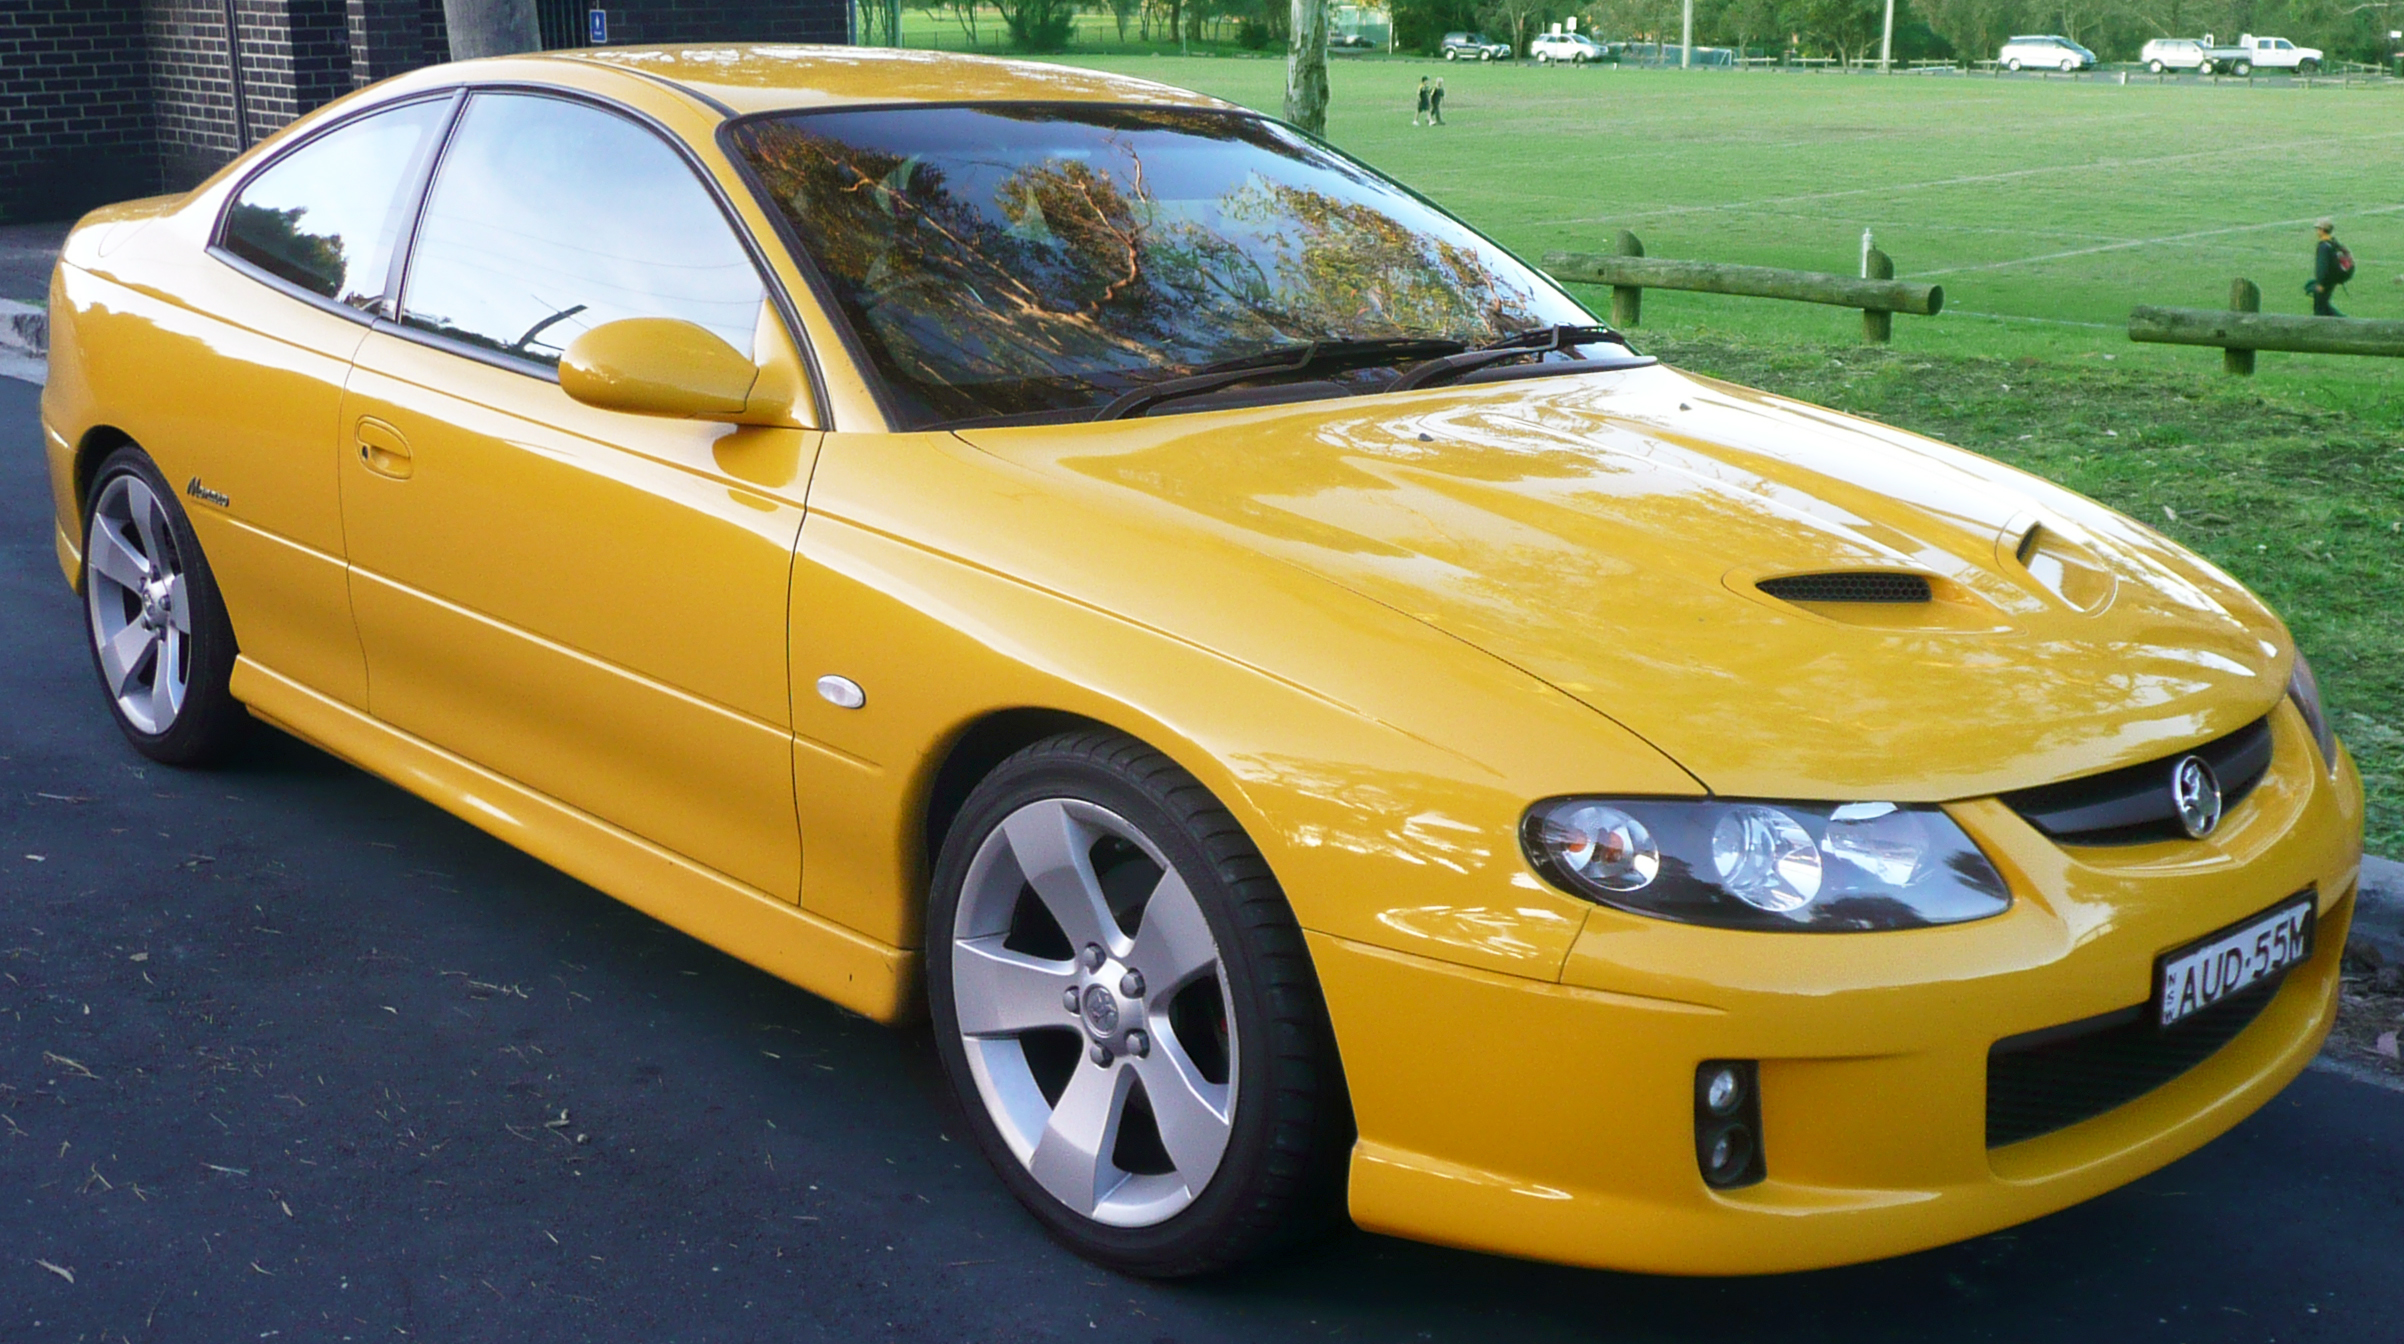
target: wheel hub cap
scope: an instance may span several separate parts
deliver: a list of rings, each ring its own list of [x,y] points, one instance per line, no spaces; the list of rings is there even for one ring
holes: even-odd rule
[[[1100,1043],[1111,1044],[1120,1031],[1122,1014],[1118,1000],[1111,990],[1098,983],[1086,987],[1083,996],[1083,1016],[1089,1033]]]
[[[1189,1207],[1216,1171],[1232,1134],[1239,1048],[1217,943],[1192,891],[1154,843],[1128,821],[1092,803],[1066,798],[1032,802],[1009,815],[984,838],[968,868],[951,932],[953,1016],[979,1100],[1011,1153],[1045,1192],[1078,1215],[1111,1227],[1150,1227]],[[1073,1062],[1040,1041],[1071,1032],[1078,1038]],[[1044,921],[1057,928],[1067,945],[1025,933]]]

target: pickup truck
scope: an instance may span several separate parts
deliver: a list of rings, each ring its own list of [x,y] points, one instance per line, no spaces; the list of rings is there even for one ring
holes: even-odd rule
[[[2324,56],[2322,50],[2297,46],[2286,38],[2241,35],[2234,46],[2215,46],[2207,36],[2202,63],[2197,67],[2200,73],[2209,74],[2223,71],[2241,77],[2250,75],[2256,70],[2290,70],[2302,74],[2314,74],[2320,69]]]

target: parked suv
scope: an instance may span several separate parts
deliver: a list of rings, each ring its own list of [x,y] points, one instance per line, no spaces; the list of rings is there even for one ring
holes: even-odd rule
[[[1530,41],[1528,55],[1540,63],[1563,62],[1578,64],[1603,61],[1608,56],[1603,46],[1585,35],[1576,33],[1544,33]]]
[[[1509,58],[1513,55],[1510,45],[1491,41],[1479,32],[1452,32],[1445,35],[1440,44],[1439,51],[1445,60],[1474,59],[1484,61]]]
[[[2025,35],[2011,37],[1999,54],[1998,60],[2007,70],[2018,71],[2024,68],[2057,69],[2066,73],[2094,67],[2097,61],[2095,53],[2070,39],[2057,35]]]
[[[2158,38],[2147,42],[2141,50],[2139,58],[2149,72],[2159,74],[2169,70],[2203,70],[2209,63],[2204,44],[2196,39]]]

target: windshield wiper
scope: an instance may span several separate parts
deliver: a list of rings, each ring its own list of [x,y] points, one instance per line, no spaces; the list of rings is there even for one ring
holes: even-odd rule
[[[1244,382],[1395,359],[1459,357],[1466,351],[1463,341],[1440,338],[1388,338],[1367,340],[1321,341],[1277,348],[1206,366],[1187,374],[1129,389],[1106,404],[1093,416],[1097,420],[1111,420],[1137,414],[1160,402],[1198,395]]]
[[[1386,392],[1401,392],[1425,386],[1514,358],[1541,357],[1585,344],[1612,343],[1627,347],[1625,337],[1605,326],[1559,324],[1511,333],[1473,349],[1433,359],[1404,372],[1382,390]]]

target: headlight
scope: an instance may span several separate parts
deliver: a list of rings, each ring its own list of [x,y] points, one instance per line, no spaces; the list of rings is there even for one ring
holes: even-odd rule
[[[1993,865],[1942,809],[1920,804],[1574,798],[1543,801],[1530,809],[1522,825],[1522,846],[1539,873],[1569,893],[1631,912],[1702,925],[1751,930],[1833,932],[1925,927],[1988,918],[2009,908],[2009,891]]]
[[[2316,679],[2307,660],[2299,650],[2287,689],[2297,706],[2317,744],[2324,767],[2334,776],[2337,770],[2336,739],[2323,707]]]

